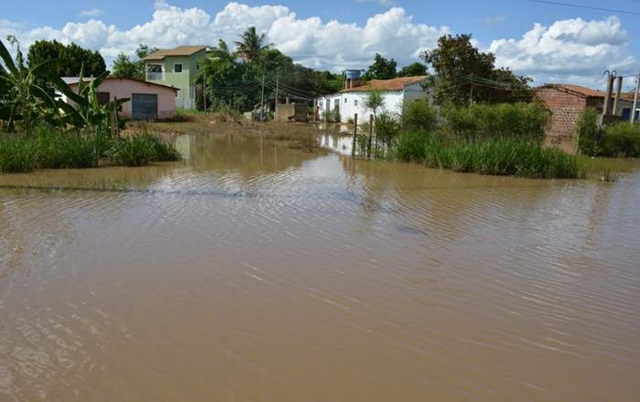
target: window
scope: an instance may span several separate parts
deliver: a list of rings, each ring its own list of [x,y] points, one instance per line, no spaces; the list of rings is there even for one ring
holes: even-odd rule
[[[358,106],[358,101],[356,98],[354,101],[354,106],[358,107],[356,106]]]
[[[182,72],[182,68],[183,68],[182,64],[174,64],[174,72],[176,73],[180,73]]]
[[[348,98],[344,98],[344,103],[348,103]]]

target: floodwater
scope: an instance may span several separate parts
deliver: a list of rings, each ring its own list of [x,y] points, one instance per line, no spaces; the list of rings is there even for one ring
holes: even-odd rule
[[[615,184],[592,181],[539,181],[465,175],[402,164],[353,160],[334,153],[304,153],[251,136],[185,136],[177,140],[188,161],[141,168],[109,168],[0,176],[0,401],[561,401],[640,401],[640,171],[630,169]]]

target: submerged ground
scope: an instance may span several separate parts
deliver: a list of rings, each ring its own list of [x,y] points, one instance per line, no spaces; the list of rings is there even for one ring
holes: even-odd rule
[[[334,153],[304,152],[260,136],[227,131],[222,134],[174,135],[186,161],[140,168],[40,171],[29,175],[0,175],[0,400],[101,401],[178,400],[201,401],[373,401],[408,400],[461,401],[635,401],[640,392],[636,374],[640,371],[640,208],[640,170],[626,167],[617,182],[524,180],[451,173],[407,164],[354,160]]]

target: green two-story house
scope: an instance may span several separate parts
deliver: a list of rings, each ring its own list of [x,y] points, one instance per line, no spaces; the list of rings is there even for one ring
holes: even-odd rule
[[[150,54],[142,59],[144,61],[147,81],[172,86],[179,89],[176,98],[176,107],[187,109],[195,109],[196,105],[195,86],[195,79],[198,72],[200,60],[206,57],[207,51],[207,46],[181,46],[176,48],[159,50]]]

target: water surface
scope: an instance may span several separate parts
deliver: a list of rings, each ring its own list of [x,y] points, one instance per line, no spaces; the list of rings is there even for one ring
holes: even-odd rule
[[[616,184],[591,181],[540,181],[458,174],[411,165],[355,160],[337,154],[305,153],[252,136],[189,136],[178,139],[187,161],[134,169],[110,168],[0,176],[0,401],[413,401],[637,401],[640,395],[640,184],[640,171],[626,172]]]

